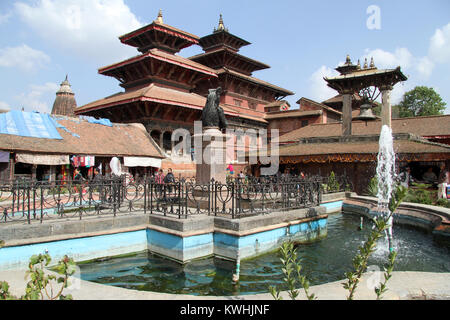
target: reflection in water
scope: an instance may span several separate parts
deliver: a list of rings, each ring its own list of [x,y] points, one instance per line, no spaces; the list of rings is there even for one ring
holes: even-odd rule
[[[141,290],[171,293],[180,293],[198,295],[232,295],[268,292],[268,286],[277,285],[283,289],[282,282],[281,263],[277,252],[268,253],[253,259],[242,260],[240,267],[240,281],[235,286],[232,282],[232,276],[236,266],[234,262],[213,258],[198,260],[183,265],[147,252],[142,252],[131,256],[98,260],[80,265],[82,279],[110,285]],[[362,231],[357,230],[360,222],[359,217],[337,214],[328,217],[328,234],[325,239],[306,245],[298,245],[297,250],[302,262],[302,270],[312,285],[345,279],[344,273],[352,269],[351,260],[370,232],[371,225],[367,220]],[[403,271],[450,272],[450,249],[433,241],[432,236],[422,231],[394,225],[394,248],[398,253],[394,270]],[[377,266],[382,271],[389,253],[384,237],[379,243],[376,251],[369,260],[369,265]]]

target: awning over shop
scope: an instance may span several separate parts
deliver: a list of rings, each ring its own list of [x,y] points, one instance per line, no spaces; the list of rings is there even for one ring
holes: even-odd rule
[[[124,166],[129,167],[134,167],[138,166],[143,167],[153,167],[160,168],[162,160],[157,158],[147,157],[124,157]]]
[[[16,162],[17,162],[40,165],[61,165],[70,164],[70,162],[69,155],[51,155],[35,154],[21,153],[17,153],[16,156]]]

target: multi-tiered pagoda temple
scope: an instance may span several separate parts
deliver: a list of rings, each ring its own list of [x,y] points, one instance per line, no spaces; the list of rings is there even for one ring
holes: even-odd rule
[[[140,54],[129,59],[98,69],[100,74],[117,78],[124,91],[77,108],[75,114],[106,118],[114,122],[142,122],[152,137],[166,153],[167,158],[163,163],[163,168],[173,167],[175,173],[185,176],[195,176],[195,163],[188,163],[178,164],[171,161],[172,132],[178,128],[184,128],[194,134],[194,121],[201,119],[201,113],[206,101],[206,96],[210,88],[222,87],[221,105],[231,128],[267,128],[267,122],[264,118],[264,107],[278,102],[284,97],[294,93],[253,77],[253,71],[269,68],[269,66],[238,54],[239,48],[250,43],[233,35],[225,28],[221,17],[218,28],[211,34],[202,38],[165,24],[160,10],[157,19],[148,25],[119,37],[120,41],[124,44],[136,47]],[[184,48],[198,44],[206,52],[190,58],[181,57],[177,53]]]
[[[221,102],[228,110],[232,110],[238,113],[241,118],[253,121],[253,125],[266,127],[267,122],[264,118],[266,107],[275,104],[285,97],[295,93],[251,76],[254,71],[270,68],[268,65],[239,54],[240,48],[250,44],[249,42],[231,34],[225,26],[221,15],[220,14],[219,26],[210,34],[199,39],[199,44],[205,52],[189,58],[213,69],[217,72],[218,77],[214,78],[209,81],[200,81],[197,87],[197,92],[205,94],[210,86],[221,86],[224,92],[221,98]]]

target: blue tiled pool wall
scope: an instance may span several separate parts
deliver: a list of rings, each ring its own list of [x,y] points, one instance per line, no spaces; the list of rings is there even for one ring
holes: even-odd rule
[[[147,250],[181,262],[185,262],[194,259],[210,256],[214,254],[223,258],[236,259],[238,255],[241,259],[254,256],[275,249],[288,237],[301,240],[307,236],[314,239],[326,234],[327,218],[306,222],[242,236],[228,234],[217,232],[184,237],[166,233],[152,229],[145,229],[136,231],[89,237],[10,247],[0,248],[0,270],[22,269],[27,267],[28,261],[32,255],[47,252],[51,255],[53,262],[57,262],[65,255],[73,257],[75,261],[83,261]]]
[[[241,259],[253,257],[266,252],[271,251],[279,247],[281,243],[288,240],[292,240],[300,242],[306,242],[319,239],[327,234],[327,218],[317,220],[304,222],[274,229],[261,232],[255,233],[240,237],[233,235],[217,232],[214,233],[214,250],[216,255],[224,258],[235,259],[239,258]]]
[[[70,256],[76,261],[80,261],[89,260],[102,257],[119,255],[134,252],[142,251],[147,249],[147,245],[146,230],[140,230],[138,231],[128,232],[72,239],[25,245],[20,246],[6,247],[0,249],[0,270],[20,269],[27,268],[29,258],[33,255],[48,252],[52,258],[52,263],[56,263],[66,255]]]

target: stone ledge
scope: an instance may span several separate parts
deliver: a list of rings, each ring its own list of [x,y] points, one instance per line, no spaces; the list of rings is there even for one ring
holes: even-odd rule
[[[450,209],[427,205],[406,202],[401,204],[398,209],[394,214],[394,222],[416,226],[439,235],[439,236],[449,238],[450,236],[450,228],[447,228],[448,222],[447,218],[449,214]],[[377,199],[373,197],[363,196],[358,196],[353,194],[345,200],[343,204],[343,211],[348,211],[346,212],[372,217],[372,214],[377,205]]]

